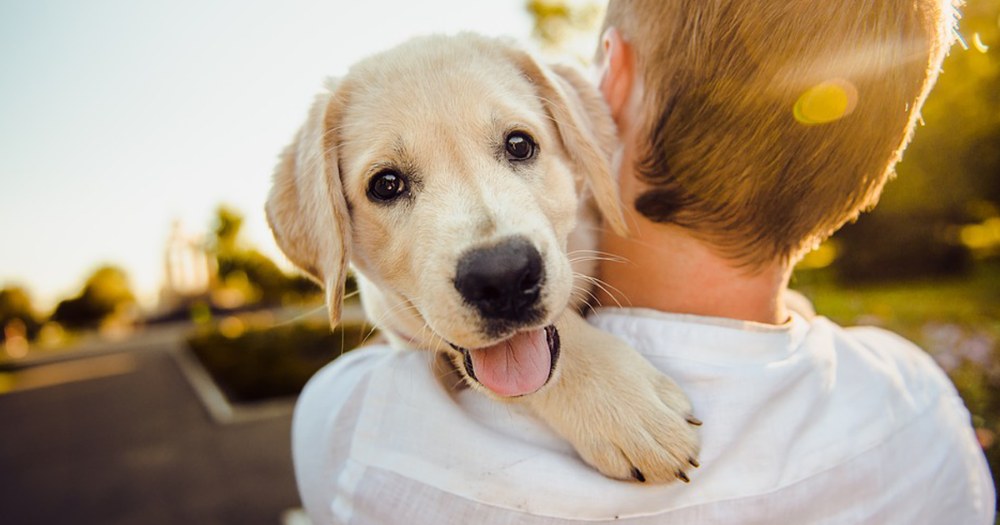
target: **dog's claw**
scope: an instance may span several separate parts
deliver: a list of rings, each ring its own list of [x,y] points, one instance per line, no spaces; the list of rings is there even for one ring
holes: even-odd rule
[[[696,426],[700,426],[704,423],[703,422],[697,418],[691,415],[688,415],[686,419],[689,424]]]
[[[682,471],[678,471],[677,474],[677,478],[683,482],[685,483],[689,483],[690,481],[689,477]]]
[[[639,482],[644,482],[646,481],[644,476],[641,471],[637,468],[633,467],[631,471],[631,474],[633,478]]]
[[[696,459],[692,458],[688,458],[688,461],[691,466],[695,468],[699,468],[700,464]]]

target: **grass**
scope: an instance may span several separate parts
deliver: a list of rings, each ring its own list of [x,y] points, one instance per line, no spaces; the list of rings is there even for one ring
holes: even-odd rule
[[[835,285],[828,274],[797,273],[792,286],[812,300],[818,312],[842,324],[880,324],[918,342],[924,336],[923,329],[928,323],[953,324],[968,329],[976,329],[996,332],[1000,327],[1000,263],[980,265],[969,277],[851,287]]]

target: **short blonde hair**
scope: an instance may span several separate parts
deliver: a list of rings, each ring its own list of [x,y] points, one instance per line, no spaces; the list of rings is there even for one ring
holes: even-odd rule
[[[642,108],[647,118],[640,121],[638,175],[649,187],[635,201],[636,210],[653,221],[681,225],[739,264],[756,267],[781,257],[792,262],[862,211],[874,205],[911,135],[919,110],[934,81],[955,32],[956,9],[953,0],[763,0],[610,0],[604,27],[614,26],[633,47],[645,92]]]

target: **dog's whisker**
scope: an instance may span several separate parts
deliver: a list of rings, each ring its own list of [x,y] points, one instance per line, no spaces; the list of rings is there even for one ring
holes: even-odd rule
[[[628,261],[623,258],[600,257],[592,256],[580,256],[567,259],[571,264],[574,263],[590,261],[605,261],[615,263],[627,263]]]
[[[571,293],[574,294],[576,299],[586,299],[582,301],[588,304],[597,301],[596,293],[595,295],[590,287],[578,286],[574,285]]]
[[[378,329],[376,325],[372,325],[372,328],[362,337],[361,341],[358,346],[362,346],[368,343],[369,339],[373,337],[375,333]]]
[[[378,319],[372,319],[372,328],[365,337],[364,340],[366,341],[373,335],[380,325],[384,324],[384,321],[391,316],[407,311],[409,309],[415,309],[415,306],[414,306],[404,299],[392,305],[381,312]]]
[[[613,253],[595,249],[587,249],[581,248],[577,249],[570,250],[566,253],[569,255],[581,253],[588,253],[609,256],[615,255]]]
[[[588,311],[591,313],[597,312],[595,306],[598,302],[596,295],[590,289],[581,289],[579,291],[580,299],[587,299],[578,301],[578,304],[583,304],[583,310],[581,314]]]
[[[425,323],[420,332],[420,341],[428,341],[429,346],[444,346],[448,344],[447,341],[433,330]],[[427,348],[427,350],[431,350],[431,348]]]
[[[613,253],[600,250],[590,249],[575,249],[567,252],[567,256],[571,256],[579,254],[591,254],[600,256],[611,257],[622,257],[618,255]]]
[[[605,261],[619,263],[626,263],[630,262],[628,258],[614,254],[597,250],[574,250],[567,253],[567,256],[571,262],[586,261],[590,260]]]
[[[579,277],[599,288],[609,297],[614,301],[619,308],[624,307],[617,297],[620,296],[631,306],[631,304],[626,295],[619,289],[605,282],[598,278],[581,274],[575,274]]]
[[[291,318],[273,325],[274,328],[287,326],[299,323],[316,314],[327,309],[327,305],[324,304],[312,309],[310,309],[302,313]]]
[[[421,348],[424,350],[432,350],[438,346],[447,346],[449,345],[448,341],[429,326],[429,324],[424,321],[414,337],[417,339],[413,343],[421,346],[425,346],[428,348]],[[415,305],[410,304],[409,306],[412,310],[417,311]]]

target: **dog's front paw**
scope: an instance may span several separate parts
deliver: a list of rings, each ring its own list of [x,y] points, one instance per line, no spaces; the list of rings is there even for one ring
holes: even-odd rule
[[[591,326],[581,319],[559,323],[569,329],[561,329],[563,342],[558,375],[542,391],[524,398],[538,414],[573,445],[583,459],[608,477],[652,483],[664,483],[676,480],[689,481],[687,472],[698,466],[699,441],[696,428],[702,424],[693,414],[690,402],[674,381],[662,374],[633,349],[620,340]]]
[[[583,459],[608,477],[654,483],[665,483],[677,480],[689,482],[688,471],[699,466],[697,460],[699,441],[696,429],[702,422],[691,414],[690,404],[683,393],[672,380],[653,370],[620,378],[631,383],[627,389],[615,389],[601,396],[596,409],[584,415],[577,435],[570,438]]]

